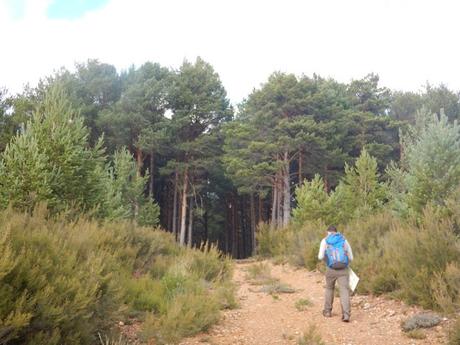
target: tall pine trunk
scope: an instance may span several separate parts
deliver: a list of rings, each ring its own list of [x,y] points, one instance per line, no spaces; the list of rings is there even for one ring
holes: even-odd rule
[[[276,173],[275,177],[272,190],[273,198],[272,205],[271,224],[271,228],[276,228],[277,226],[277,218],[278,202],[278,198],[277,175]]]
[[[184,172],[183,189],[182,199],[181,210],[181,217],[180,236],[180,240],[179,242],[181,246],[185,245],[186,226],[187,210],[187,198],[188,176],[188,169],[187,166]]]
[[[188,239],[187,243],[188,247],[192,247],[192,238],[193,238],[192,234],[193,228],[193,199],[191,196],[189,199],[189,214],[188,233]]]
[[[258,223],[259,223],[263,222],[262,205],[262,199],[259,193],[258,195]]]
[[[232,211],[232,223],[233,227],[232,236],[232,256],[235,258],[239,257],[238,256],[238,247],[239,243],[238,238],[238,224],[239,226],[238,217],[238,207],[237,200],[235,194],[236,193],[233,193],[232,198],[232,206],[233,204]]]
[[[143,163],[143,159],[142,150],[139,148],[137,148],[136,151],[137,170],[137,176],[140,177],[141,175],[142,167]]]
[[[254,194],[255,193],[251,192],[250,197],[250,217],[251,245],[251,254],[252,256],[255,252],[256,242],[256,238],[255,234],[256,230],[256,224],[255,205]]]
[[[152,200],[154,199],[154,152],[152,149],[150,156],[150,172],[149,191],[149,195]]]
[[[283,208],[282,206],[284,193],[283,192],[283,173],[282,171],[278,173],[277,184],[278,193],[277,204],[277,210],[276,227],[278,228],[282,226],[283,222]]]
[[[283,226],[287,226],[289,224],[290,218],[290,211],[291,213],[290,204],[291,197],[290,190],[290,170],[288,153],[287,150],[284,154],[284,158],[283,179],[283,215]]]
[[[178,174],[176,169],[175,173],[174,186],[173,204],[172,227],[172,231],[176,240],[177,240],[177,214],[178,204],[177,206],[178,200]]]
[[[298,168],[298,183],[299,185],[302,184],[303,176],[302,177],[303,161],[302,150],[299,150]]]

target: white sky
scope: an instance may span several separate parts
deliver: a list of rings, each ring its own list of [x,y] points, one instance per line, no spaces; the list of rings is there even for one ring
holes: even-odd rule
[[[92,58],[115,65],[119,70],[148,61],[158,62],[165,66],[178,68],[185,57],[192,61],[198,55],[212,64],[219,74],[232,102],[239,102],[276,70],[310,75],[316,73],[345,82],[362,77],[371,71],[380,74],[382,84],[394,89],[419,90],[426,81],[436,84],[442,82],[455,89],[460,89],[460,51],[459,47],[460,21],[460,1],[435,0],[429,1],[417,0],[279,0],[111,0],[101,9],[88,13],[76,20],[49,20],[45,12],[51,0],[26,0],[25,15],[18,19],[12,19],[11,0],[0,0],[0,85],[14,92],[20,91],[25,83],[35,84],[39,78],[48,75],[61,66],[72,68],[74,64]]]

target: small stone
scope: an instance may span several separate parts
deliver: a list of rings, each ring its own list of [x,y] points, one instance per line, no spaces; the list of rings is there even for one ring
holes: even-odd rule
[[[369,303],[365,303],[363,307],[364,310],[366,310],[370,309],[371,305]]]
[[[119,323],[119,326],[124,326],[124,322],[123,321],[119,321],[118,325]]]

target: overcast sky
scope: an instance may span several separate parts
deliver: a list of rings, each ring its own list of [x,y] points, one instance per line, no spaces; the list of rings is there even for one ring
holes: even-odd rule
[[[459,63],[460,1],[386,0],[281,0],[9,0],[0,0],[0,31],[1,35],[0,68],[0,85],[14,92],[20,91],[25,83],[35,84],[39,78],[48,75],[61,66],[72,68],[74,64],[92,58],[115,65],[119,70],[148,61],[158,62],[169,67],[178,68],[184,58],[194,60],[197,55],[211,63],[219,74],[232,102],[239,102],[276,70],[310,75],[315,73],[345,82],[362,77],[371,72],[380,74],[382,85],[397,89],[418,91],[427,81],[436,84],[442,82],[455,89],[460,89]]]

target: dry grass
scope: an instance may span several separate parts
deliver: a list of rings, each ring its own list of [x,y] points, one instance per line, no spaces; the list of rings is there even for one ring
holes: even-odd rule
[[[317,330],[315,325],[311,324],[305,332],[299,338],[297,342],[298,345],[325,345],[325,344]]]

